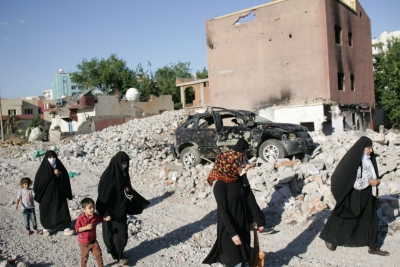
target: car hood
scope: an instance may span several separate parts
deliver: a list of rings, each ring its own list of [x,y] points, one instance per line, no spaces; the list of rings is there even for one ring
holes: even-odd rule
[[[290,132],[308,132],[308,128],[304,126],[296,124],[284,123],[268,122],[270,123],[257,124],[260,126],[267,129],[270,128],[279,128],[285,131]]]

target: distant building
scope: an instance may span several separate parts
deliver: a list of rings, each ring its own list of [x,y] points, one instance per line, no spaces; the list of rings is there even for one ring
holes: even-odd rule
[[[381,35],[377,38],[372,40],[372,51],[373,55],[377,54],[381,50],[378,48],[382,47],[382,48],[385,52],[387,49],[388,40],[392,39],[393,38],[400,38],[400,29],[399,31],[389,32],[385,31],[381,33]]]
[[[45,99],[53,99],[52,95],[52,91],[53,90],[49,89],[42,92],[43,96],[44,94]]]
[[[72,96],[78,94],[83,90],[83,86],[77,84],[71,81],[72,72],[71,71],[67,72],[64,72],[62,68],[54,75],[54,79],[52,83],[52,90],[51,88],[52,94],[51,93],[52,99],[59,99],[63,97]]]
[[[30,123],[34,118],[39,116],[44,122],[44,126],[50,126],[51,120],[50,116],[48,114],[44,114],[43,112],[45,108],[44,104],[45,105],[43,97],[37,96],[32,97],[27,97],[23,99],[1,99],[1,103],[3,127],[9,116],[14,116],[17,120],[17,127],[20,132],[26,130]]]

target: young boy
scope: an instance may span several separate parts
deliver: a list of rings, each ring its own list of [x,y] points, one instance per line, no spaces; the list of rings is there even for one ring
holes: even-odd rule
[[[39,234],[37,227],[35,211],[34,200],[34,193],[32,189],[29,187],[32,185],[32,181],[29,177],[25,177],[20,180],[20,185],[21,185],[23,189],[18,192],[16,204],[16,209],[17,211],[20,203],[20,207],[21,207],[24,218],[25,226],[26,230],[25,234],[30,236],[30,222],[32,222],[32,226],[35,234]]]
[[[99,267],[103,267],[103,262],[101,250],[99,245],[96,239],[96,224],[104,220],[106,221],[110,220],[110,215],[103,219],[98,214],[94,213],[95,209],[95,203],[93,199],[89,198],[85,198],[81,201],[82,211],[83,213],[78,217],[75,226],[75,230],[78,234],[78,241],[80,245],[81,255],[81,267],[85,267],[89,256],[89,252],[91,251],[95,257]]]

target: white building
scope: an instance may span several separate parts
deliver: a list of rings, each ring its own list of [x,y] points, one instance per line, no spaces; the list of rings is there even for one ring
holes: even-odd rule
[[[381,43],[384,45],[382,47],[384,51],[388,49],[387,48],[388,40],[392,39],[393,37],[398,38],[400,38],[400,29],[399,31],[395,31],[391,32],[384,31],[377,39],[373,39],[372,42],[372,54],[374,55],[379,53],[380,42]]]

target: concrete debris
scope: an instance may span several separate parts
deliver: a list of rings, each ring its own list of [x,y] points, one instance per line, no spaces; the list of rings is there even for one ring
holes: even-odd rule
[[[167,111],[159,115],[130,121],[124,124],[110,127],[95,133],[75,136],[57,143],[59,159],[68,167],[78,173],[85,173],[89,168],[96,178],[89,186],[97,188],[98,179],[108,164],[111,157],[121,150],[130,155],[130,175],[135,186],[145,186],[149,191],[162,196],[154,199],[155,203],[172,194],[177,197],[189,199],[192,205],[201,205],[198,203],[214,203],[212,189],[208,185],[206,180],[213,166],[212,162],[194,167],[182,167],[181,163],[172,156],[170,146],[175,137],[171,134],[186,116],[185,111]],[[281,214],[282,221],[286,224],[307,224],[310,217],[322,211],[334,208],[336,202],[330,190],[332,174],[343,156],[360,137],[354,132],[350,131],[340,136],[324,136],[320,134],[310,133],[317,144],[309,162],[303,163],[298,160],[279,160],[272,162],[256,161],[256,167],[247,171],[247,177],[259,206],[271,213]],[[400,177],[400,145],[400,134],[389,131],[385,134],[368,133],[375,140],[374,147],[377,158],[379,172],[382,178],[379,190],[381,208],[378,212],[380,220],[379,230],[394,234],[400,227],[399,211]],[[54,149],[55,144],[39,142],[22,146],[7,147],[0,150],[0,157],[11,161],[0,163],[0,186],[16,186],[20,178],[26,175],[17,165],[13,165],[8,162],[38,166],[42,158],[31,157],[36,150]],[[162,228],[155,226],[147,231],[141,221],[132,217],[128,222],[129,234],[141,241],[152,239],[156,240],[167,233]],[[83,192],[68,203],[74,220],[81,212],[79,201],[89,193]],[[171,235],[171,240],[165,239],[159,241],[162,246],[169,246],[175,243]],[[82,176],[74,178],[77,184]],[[12,201],[6,205],[11,207],[15,203]],[[201,232],[195,234],[200,238]],[[186,248],[180,248],[183,252]]]

